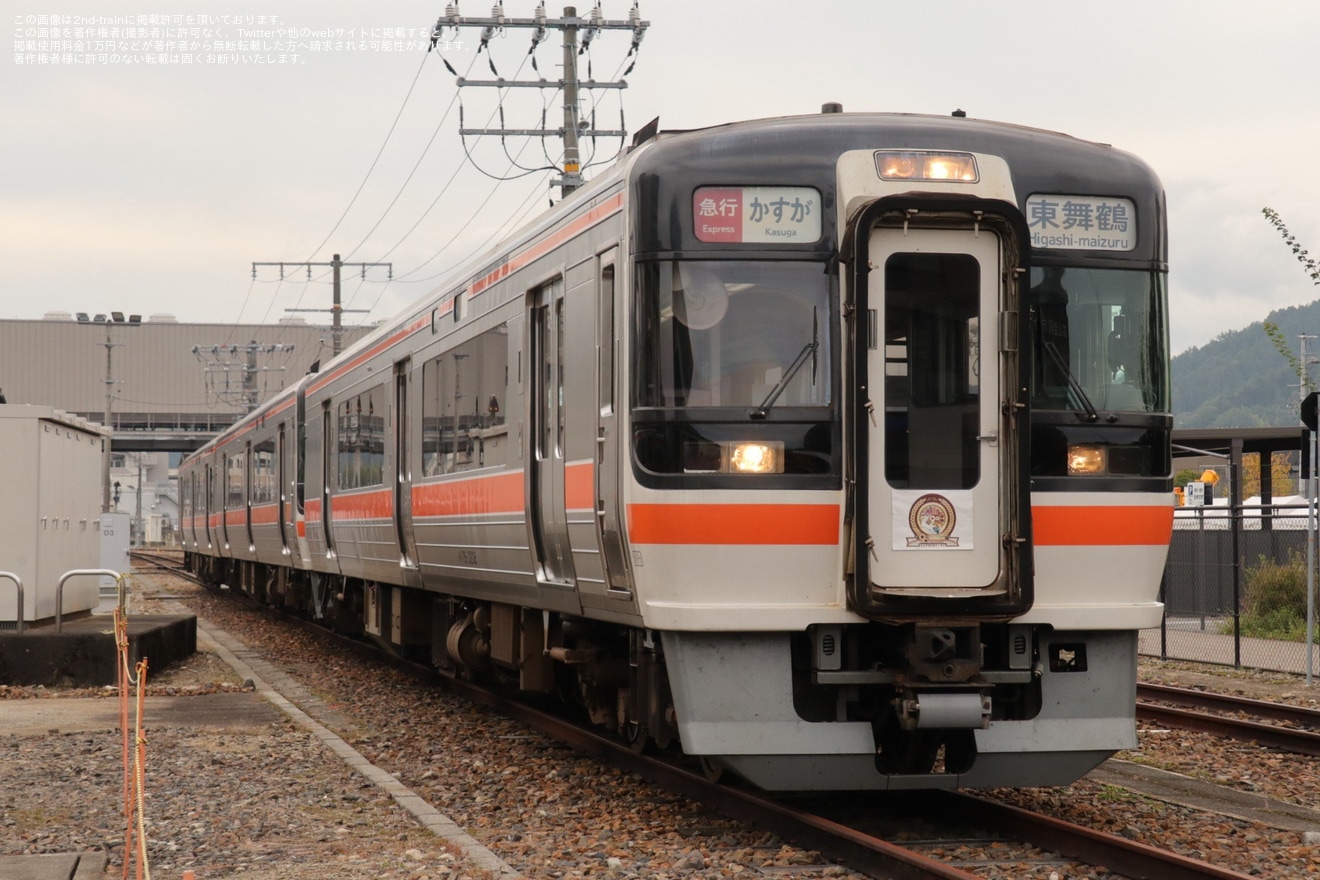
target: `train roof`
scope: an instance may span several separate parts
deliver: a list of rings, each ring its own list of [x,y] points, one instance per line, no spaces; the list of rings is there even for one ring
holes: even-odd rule
[[[1140,218],[1137,247],[1129,253],[1099,255],[1099,259],[1112,263],[1162,264],[1167,258],[1162,184],[1150,166],[1134,155],[1114,147],[1039,128],[963,117],[889,113],[823,114],[763,119],[658,135],[633,157],[627,172],[636,197],[632,201],[634,257],[721,248],[695,240],[691,232],[691,194],[702,186],[810,186],[820,191],[824,208],[822,236],[811,250],[824,259],[842,237],[837,222],[834,197],[839,157],[848,152],[875,150],[942,150],[996,155],[1006,161],[1021,208],[1025,211],[1025,199],[1032,194],[1119,196],[1133,200]]]
[[[854,149],[942,149],[997,154],[1007,159],[1017,192],[1112,193],[1145,194],[1136,201],[1153,216],[1162,215],[1163,191],[1155,172],[1141,158],[1110,145],[1034,127],[961,116],[869,112],[865,113],[825,113],[738,121],[690,130],[662,130],[628,148],[608,170],[509,236],[458,265],[434,288],[322,366],[321,375],[335,371],[470,285],[492,263],[626,181],[638,184],[632,215],[650,217],[649,229],[634,229],[633,254],[677,249],[668,236],[682,225],[677,215],[689,210],[692,189],[705,185],[781,185],[787,182],[816,186],[831,199],[838,156]],[[250,425],[288,395],[283,392],[197,451],[193,457],[205,455],[232,439],[235,431]],[[1146,248],[1163,260],[1163,231],[1156,228]],[[831,218],[820,246],[831,249],[838,242]],[[311,374],[287,391],[317,378]]]
[[[689,153],[704,166],[731,157],[742,163],[759,155],[772,160],[787,155],[800,159],[804,165],[827,164],[832,167],[839,154],[851,149],[954,149],[1003,155],[1010,160],[1040,159],[1057,161],[1062,157],[1101,159],[1142,170],[1156,180],[1148,165],[1134,155],[1105,143],[1090,141],[1060,132],[1012,123],[961,116],[939,116],[924,114],[871,112],[865,113],[831,113],[776,117],[726,123],[697,129],[660,131],[648,144],[657,147],[638,163],[642,169],[650,162],[671,160],[675,153]]]

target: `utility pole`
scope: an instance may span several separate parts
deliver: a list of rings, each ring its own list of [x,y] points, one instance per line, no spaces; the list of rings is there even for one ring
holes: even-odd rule
[[[293,352],[295,347],[291,344],[259,344],[255,340],[246,345],[231,345],[193,346],[193,353],[202,361],[206,355],[212,360],[205,368],[207,388],[220,399],[232,405],[242,404],[247,412],[253,412],[261,402],[256,374],[274,369],[283,371],[284,367],[258,367],[257,355]],[[212,382],[212,376],[218,374],[224,377],[222,388],[212,389],[219,384]],[[235,373],[241,376],[240,382],[230,382],[230,375]],[[237,360],[241,354],[243,361]]]
[[[141,547],[145,544],[142,517],[143,469],[142,457],[143,453],[137,452],[137,477],[135,523],[135,529],[137,537],[137,546]]]
[[[115,324],[137,328],[142,324],[140,315],[130,315],[126,321],[123,313],[116,311],[109,314],[97,314],[92,323],[97,324],[104,323],[106,332],[106,340],[103,344],[106,349],[106,376],[104,381],[106,388],[103,423],[106,429],[112,434],[104,439],[102,453],[103,513],[111,512],[111,451],[113,428],[111,421],[113,390],[116,381],[113,376],[112,361],[112,348],[124,344],[112,342],[111,329]]]
[[[107,430],[111,432],[111,436],[104,439],[102,456],[103,482],[103,512],[111,512],[110,479],[111,440],[113,433],[111,422],[111,416],[114,382],[112,366],[112,350],[115,344],[111,340],[111,324],[106,322],[106,377],[104,381],[106,389],[103,424]]]
[[[1320,501],[1320,495],[1317,491],[1317,454],[1320,450],[1316,430],[1308,430],[1309,440],[1308,458],[1309,466],[1306,476],[1306,493],[1308,508],[1307,541],[1307,600],[1306,623],[1307,660],[1305,673],[1307,686],[1311,687],[1313,674],[1313,652],[1311,635],[1314,631],[1317,545],[1317,505]],[[1304,408],[1308,392],[1309,366],[1306,349],[1308,340],[1316,339],[1315,335],[1299,334],[1300,352],[1299,398]]]
[[[386,266],[389,272],[388,278],[392,280],[392,263],[370,262],[344,263],[338,254],[334,254],[331,262],[252,262],[253,280],[257,275],[257,268],[261,266],[279,266],[281,281],[285,276],[285,267],[306,267],[308,280],[311,280],[312,267],[331,267],[333,274],[333,301],[331,309],[286,309],[290,312],[332,312],[332,336],[333,354],[337,356],[342,350],[342,313],[347,312],[365,313],[369,311],[364,309],[343,309],[341,303],[341,269],[345,266],[360,267],[364,280],[368,268]]]
[[[1308,393],[1309,379],[1309,364],[1307,354],[1307,341],[1316,339],[1316,335],[1299,334],[1300,347],[1299,370],[1299,402],[1305,399]]]
[[[563,115],[564,125],[563,129],[564,159],[563,176],[560,182],[562,195],[567,195],[582,185],[583,179],[581,174],[578,138],[580,124],[578,101],[578,83],[576,63],[578,29],[575,23],[576,11],[575,7],[565,7],[563,33],[563,65],[564,75],[563,86],[564,102]]]
[[[545,37],[547,28],[557,29],[563,32],[563,77],[560,81],[540,80],[474,80],[457,76],[458,87],[529,88],[562,90],[564,95],[563,127],[559,129],[460,128],[460,135],[483,135],[545,137],[561,137],[564,145],[563,175],[553,182],[565,197],[584,184],[581,172],[579,141],[581,137],[626,137],[626,130],[603,130],[581,120],[578,99],[579,89],[626,89],[626,80],[579,82],[576,59],[578,55],[586,51],[594,37],[603,30],[632,30],[633,40],[628,55],[635,54],[650,22],[641,20],[638,6],[635,1],[627,20],[605,20],[598,2],[587,18],[579,18],[575,7],[565,7],[561,19],[547,19],[544,3],[538,5],[533,18],[510,18],[502,15],[502,4],[496,7],[496,16],[485,18],[462,17],[456,3],[450,3],[436,24],[432,34],[433,49],[446,28],[482,27],[481,46],[485,47],[497,31],[508,28],[533,28],[532,52]]]

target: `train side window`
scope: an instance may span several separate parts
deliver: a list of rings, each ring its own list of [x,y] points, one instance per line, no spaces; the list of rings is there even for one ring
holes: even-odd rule
[[[453,385],[449,375],[452,362],[448,355],[442,355],[423,364],[422,395],[423,399],[422,438],[423,471],[426,476],[435,476],[445,472],[443,455],[445,428],[445,389]]]
[[[257,443],[252,450],[252,504],[267,503],[276,500],[275,447],[275,440],[271,438]]]
[[[225,458],[225,469],[227,477],[224,509],[236,509],[244,506],[245,458],[245,453],[239,452]]]
[[[601,415],[608,415],[614,412],[614,322],[615,268],[613,264],[601,267],[599,296],[598,333],[598,398]]]
[[[508,373],[509,336],[507,323],[503,323],[484,333],[475,340],[474,358],[479,366],[475,379],[476,384],[475,403],[480,412],[469,427],[469,437],[474,443],[475,466],[484,467],[507,464],[508,458],[508,429],[505,408],[508,398]]]
[[[305,420],[302,411],[302,403],[300,398],[299,408],[300,410],[297,431],[297,474],[296,478],[297,486],[297,510],[299,514],[304,513],[305,495],[305,485],[306,445],[307,432]]]
[[[381,485],[383,481],[384,449],[385,434],[384,385],[378,385],[366,391],[344,399],[338,410],[337,450],[338,454],[337,469],[338,485],[340,489],[352,489]]]
[[[508,397],[508,323],[503,323],[423,364],[423,403],[422,448],[424,475],[433,476],[504,464],[508,461],[507,441],[508,432],[505,408]]]

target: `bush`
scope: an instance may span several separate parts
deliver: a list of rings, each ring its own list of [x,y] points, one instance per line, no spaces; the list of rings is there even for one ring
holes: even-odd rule
[[[1240,624],[1242,635],[1254,637],[1296,641],[1303,641],[1305,637],[1307,580],[1304,555],[1295,550],[1290,550],[1287,561],[1283,563],[1261,555],[1258,565],[1249,567],[1245,574],[1245,590]]]
[[[1200,479],[1200,471],[1193,469],[1184,469],[1177,472],[1175,476],[1175,486],[1179,488],[1185,487],[1188,482],[1196,481]]]

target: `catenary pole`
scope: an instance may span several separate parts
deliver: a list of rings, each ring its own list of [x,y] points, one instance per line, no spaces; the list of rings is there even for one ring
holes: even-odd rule
[[[333,278],[332,306],[329,310],[297,308],[286,310],[293,312],[321,312],[330,311],[332,315],[332,354],[336,356],[342,351],[342,336],[343,332],[342,315],[346,312],[366,313],[370,310],[362,309],[343,309],[341,301],[341,270],[345,265],[360,268],[364,278],[367,269],[377,267],[387,267],[389,272],[388,278],[392,280],[392,262],[363,262],[349,263],[342,261],[339,254],[334,254],[330,262],[315,262],[311,261],[295,262],[278,261],[274,262],[252,262],[253,279],[256,279],[257,268],[263,266],[279,266],[282,280],[284,276],[285,267],[307,267],[309,280],[312,267],[328,267],[332,269]]]
[[[561,177],[553,182],[565,197],[583,185],[580,142],[583,137],[626,137],[627,132],[621,128],[616,130],[599,129],[581,119],[579,97],[581,89],[626,89],[626,81],[579,80],[576,58],[599,32],[611,30],[629,30],[633,35],[629,55],[635,54],[650,23],[641,19],[639,7],[635,2],[627,19],[613,20],[604,18],[598,3],[584,19],[578,16],[576,7],[565,7],[561,19],[546,18],[543,3],[532,18],[508,17],[499,12],[491,17],[472,17],[459,15],[456,4],[447,4],[446,13],[438,19],[432,33],[432,49],[438,44],[444,30],[466,27],[481,27],[483,47],[496,32],[509,29],[528,28],[541,35],[548,29],[559,29],[563,35],[563,77],[557,81],[544,79],[530,80],[503,79],[477,80],[455,74],[458,87],[484,87],[505,90],[519,88],[563,91],[563,129],[460,128],[459,135],[492,136],[561,137],[564,147],[563,167]]]

